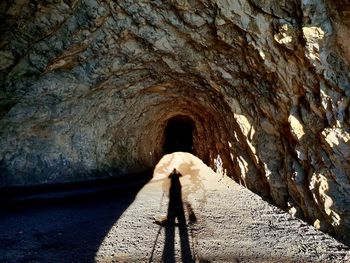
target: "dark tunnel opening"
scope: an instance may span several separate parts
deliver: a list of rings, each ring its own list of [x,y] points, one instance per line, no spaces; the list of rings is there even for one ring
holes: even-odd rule
[[[168,120],[165,130],[165,137],[163,146],[163,150],[165,154],[171,153],[179,151],[193,153],[194,149],[193,142],[193,131],[195,127],[193,120],[188,117],[182,115],[178,115]]]

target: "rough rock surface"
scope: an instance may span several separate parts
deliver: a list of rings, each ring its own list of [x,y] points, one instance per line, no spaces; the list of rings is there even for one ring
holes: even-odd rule
[[[216,174],[198,159],[186,153],[176,153],[164,156],[157,167],[152,180],[139,191],[130,190],[122,194],[117,194],[97,200],[86,200],[45,207],[34,207],[5,214],[0,220],[0,261],[5,263],[36,262],[96,262],[100,263],[119,262],[247,262],[326,263],[344,263],[350,260],[350,249],[330,237],[266,202],[260,197],[226,177]],[[170,179],[169,175],[174,167],[178,169],[182,175],[179,179],[181,186],[182,208],[186,218],[186,224],[181,224],[181,219],[174,225],[164,224],[158,225],[168,212]]]
[[[0,2],[0,172],[0,186],[23,185],[83,180],[140,171],[155,165],[163,153],[164,130],[170,117],[184,115],[192,119],[195,125],[194,138],[194,153],[217,171],[225,173],[256,193],[271,197],[279,206],[307,219],[318,228],[345,238],[350,237],[350,146],[349,99],[350,25],[348,1],[312,0],[241,0],[237,1],[215,0],[132,1],[92,0],[6,0]]]

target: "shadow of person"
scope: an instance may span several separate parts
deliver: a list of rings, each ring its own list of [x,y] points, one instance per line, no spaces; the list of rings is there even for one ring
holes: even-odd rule
[[[176,218],[177,220],[177,225],[179,230],[182,262],[194,262],[194,260],[191,251],[187,226],[186,221],[184,208],[182,199],[181,184],[179,178],[182,176],[175,168],[169,176],[170,180],[171,180],[169,194],[169,202],[167,216],[167,220],[165,226],[165,241],[162,259],[164,263],[165,262],[175,262],[175,234]]]

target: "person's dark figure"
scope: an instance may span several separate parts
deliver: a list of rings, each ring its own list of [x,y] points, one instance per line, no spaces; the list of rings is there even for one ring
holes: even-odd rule
[[[167,219],[165,227],[165,242],[163,254],[163,262],[175,262],[175,222],[177,218],[178,223],[180,238],[182,261],[185,262],[194,262],[191,251],[186,221],[184,209],[182,200],[181,187],[180,180],[178,179],[182,176],[175,168],[169,176],[171,181],[169,195],[169,203],[168,210]]]

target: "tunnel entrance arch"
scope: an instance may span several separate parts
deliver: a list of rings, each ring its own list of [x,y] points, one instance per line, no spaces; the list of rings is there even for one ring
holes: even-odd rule
[[[182,115],[178,115],[173,117],[168,120],[164,131],[164,135],[163,152],[166,154],[180,151],[185,152],[193,153],[194,151],[193,139],[193,135],[195,127],[194,121],[190,118],[186,116]]]

